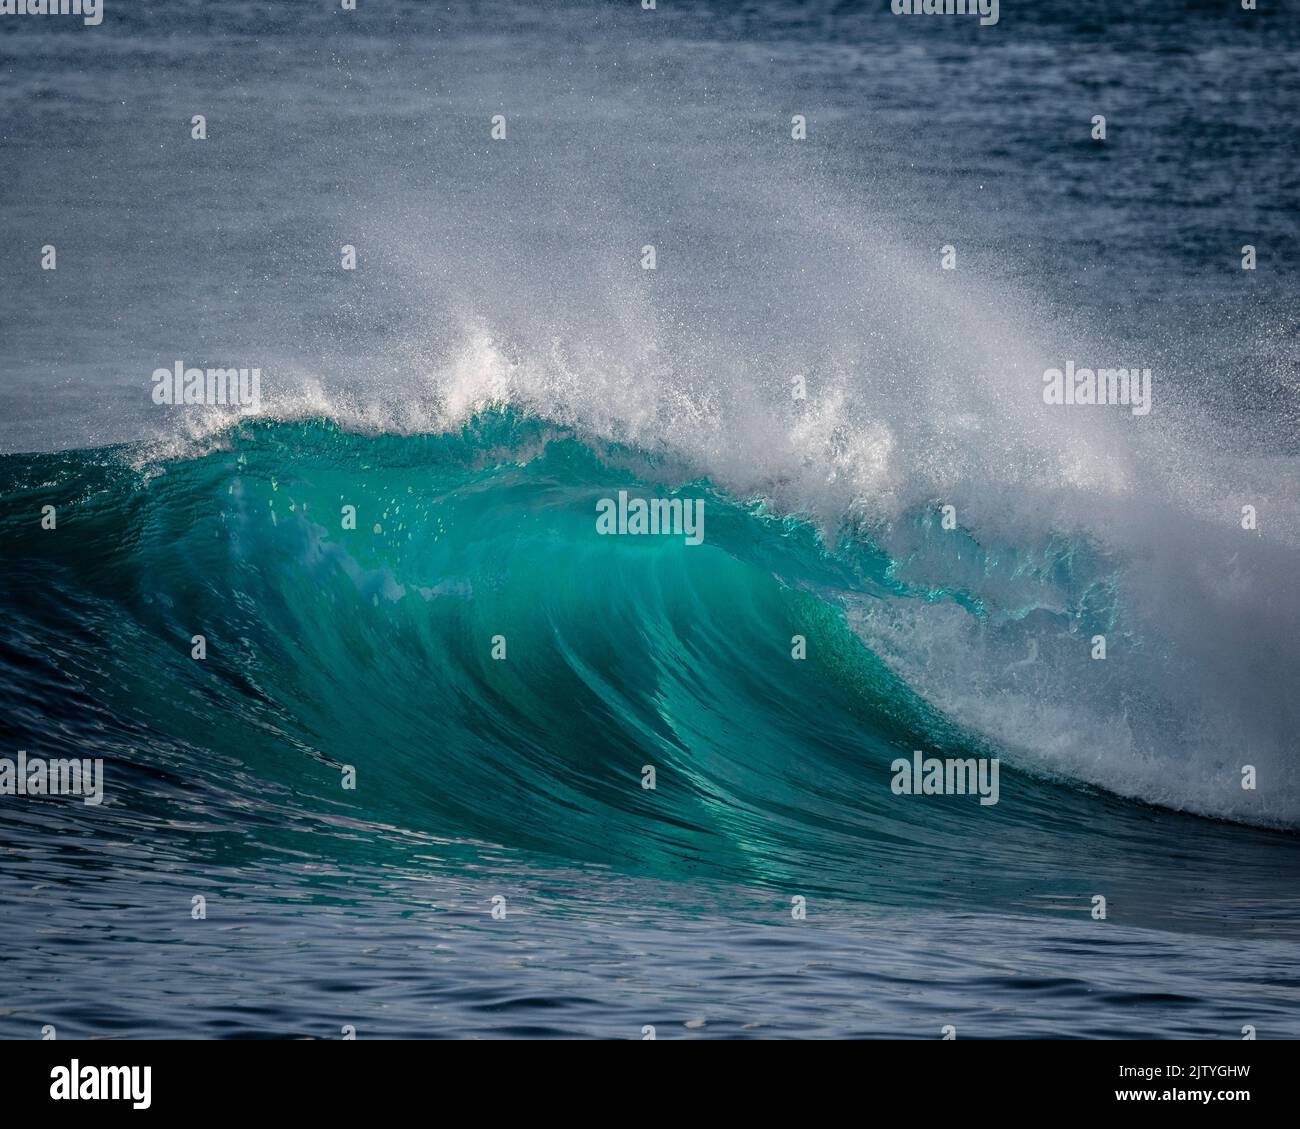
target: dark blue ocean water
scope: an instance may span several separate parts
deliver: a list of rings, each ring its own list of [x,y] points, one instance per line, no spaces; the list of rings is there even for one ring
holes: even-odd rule
[[[0,1036],[127,1036],[601,1036],[800,1036],[1230,1038],[1300,1034],[1300,701],[1300,474],[1297,470],[1300,12],[1272,3],[1003,3],[996,27],[959,17],[896,17],[881,3],[439,4],[362,0],[361,5],[105,1],[105,23],[0,16],[0,758],[102,759],[104,801],[0,794]],[[155,404],[151,373],[176,363],[261,368],[263,401],[253,414]],[[1044,404],[1041,373],[1066,364],[1152,368],[1153,411]],[[597,505],[620,492],[704,501],[704,541],[598,535]],[[913,755],[999,759],[1000,799],[895,794],[891,763]]]

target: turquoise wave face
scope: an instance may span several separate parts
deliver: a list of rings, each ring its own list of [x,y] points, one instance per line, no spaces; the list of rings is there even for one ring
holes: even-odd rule
[[[0,460],[5,493],[2,684],[7,747],[43,756],[104,757],[107,800],[101,809],[64,805],[56,815],[74,833],[107,823],[127,838],[145,836],[158,857],[332,856],[346,861],[439,857],[470,865],[504,849],[543,862],[600,863],[632,875],[763,885],[883,903],[951,902],[1033,909],[1104,886],[1115,898],[1137,890],[1148,919],[1177,919],[1209,888],[1266,890],[1297,866],[1294,838],[1184,817],[1024,773],[1002,758],[998,804],[967,795],[907,796],[891,787],[899,757],[999,757],[1003,754],[929,706],[850,630],[848,609],[869,599],[962,600],[961,592],[907,591],[886,554],[861,537],[828,548],[812,526],[734,501],[700,480],[670,490],[644,453],[589,445],[556,426],[501,413],[451,436],[362,436],[320,422],[242,425],[207,455],[136,466],[120,450]],[[705,500],[704,543],[677,536],[600,536],[597,503],[619,493]],[[55,528],[42,528],[42,506],[55,506]],[[1196,850],[1194,875],[1178,858]]]

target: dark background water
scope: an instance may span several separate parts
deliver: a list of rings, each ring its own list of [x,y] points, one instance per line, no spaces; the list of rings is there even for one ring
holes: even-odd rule
[[[648,309],[663,329],[633,380],[764,378],[800,334],[817,340],[823,365],[861,337],[939,333],[911,304],[896,254],[934,266],[942,244],[957,245],[967,306],[1031,325],[1049,340],[1101,339],[1153,359],[1244,455],[1276,460],[1281,493],[1295,472],[1300,16],[1291,4],[1005,2],[995,28],[972,19],[892,17],[886,4],[483,4],[267,4],[106,0],[105,25],[0,18],[0,450],[26,453],[151,438],[171,425],[149,401],[151,371],[174,362],[263,365],[272,393],[316,385],[390,421],[428,373],[456,366],[467,325],[485,324],[520,353],[608,367],[641,344],[643,307],[625,301],[644,242],[662,255]],[[400,623],[361,619],[346,678],[312,684],[314,603],[340,575],[305,571],[264,529],[222,568],[225,528],[252,512],[226,494],[236,455],[184,466],[113,453],[5,460],[4,707],[1,748],[107,755],[114,790],[103,808],[0,798],[0,1035],[199,1035],[470,1035],[747,1035],[936,1037],[947,1022],[963,1037],[1236,1037],[1297,1035],[1300,848],[1293,832],[1228,825],[1009,772],[996,835],[962,817],[920,825],[879,816],[860,747],[821,732],[811,748],[736,730],[681,750],[702,772],[691,801],[713,818],[646,832],[574,803],[475,805],[465,790],[493,743],[487,723],[452,730],[421,694],[435,651],[366,670]],[[403,489],[423,455],[364,443],[348,450],[350,479],[283,455],[244,472],[292,529],[272,480],[318,491]],[[490,543],[483,516],[454,525],[450,557],[389,559],[429,585],[472,573],[481,593],[503,571]],[[181,608],[228,608],[233,659],[203,682],[185,665]],[[25,522],[44,496],[97,504],[96,538],[48,551]],[[390,775],[382,801],[359,810],[319,800],[316,775],[346,757]],[[509,479],[485,512],[561,521],[544,465],[538,482]],[[576,556],[550,571],[518,565],[543,607],[602,571]],[[727,553],[788,579],[795,566],[741,527]],[[766,809],[735,803],[740,758],[746,748],[763,767]],[[529,767],[589,771],[566,737],[538,749]],[[430,765],[398,738],[397,715],[429,733]],[[1119,893],[1106,924],[1087,917],[1098,880]],[[596,757],[624,750],[570,711]],[[354,730],[341,725],[349,692],[370,700]],[[808,921],[790,919],[790,895],[812,890]],[[338,271],[341,244],[357,245],[363,269]],[[509,143],[489,142],[488,118],[507,114]],[[629,648],[651,665],[660,653],[629,629]],[[790,143],[792,113],[808,115],[809,141]],[[59,271],[38,270],[44,243],[58,245]],[[145,486],[160,469],[193,493]],[[1241,244],[1258,247],[1259,270],[1240,271]],[[189,140],[194,113],[208,116],[209,141]],[[498,741],[500,780],[513,780],[509,747]],[[1094,113],[1108,117],[1107,142],[1089,139]],[[505,922],[488,915],[494,894],[510,898]],[[189,916],[196,893],[210,899],[207,921]],[[316,441],[276,432],[271,449]],[[717,601],[741,589],[718,573]]]

